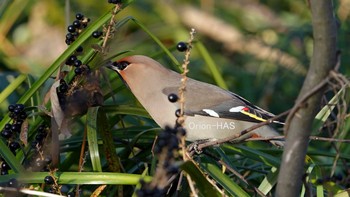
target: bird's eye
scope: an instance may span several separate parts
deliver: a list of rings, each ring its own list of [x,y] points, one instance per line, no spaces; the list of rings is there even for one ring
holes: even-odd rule
[[[123,61],[119,62],[114,62],[113,65],[115,66],[120,70],[124,70],[130,63],[126,61]]]

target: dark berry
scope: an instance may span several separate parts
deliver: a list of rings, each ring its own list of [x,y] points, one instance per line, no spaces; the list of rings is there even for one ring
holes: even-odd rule
[[[17,104],[16,106],[16,110],[17,109],[21,111],[23,111],[25,107],[23,104]]]
[[[76,31],[76,29],[73,25],[69,25],[67,28],[68,32],[72,33]]]
[[[80,28],[81,24],[79,20],[74,20],[76,21],[72,21],[74,22],[72,23],[75,28]]]
[[[179,109],[178,108],[175,112],[176,117],[180,117],[181,115],[181,110]]]
[[[22,111],[19,116],[19,117],[21,120],[25,120],[27,117],[28,116],[26,112]]]
[[[18,118],[18,114],[19,116],[22,111],[19,109],[15,109],[13,113],[17,116],[14,118]]]
[[[44,181],[45,183],[50,185],[53,184],[54,184],[54,180],[52,176],[46,176],[44,179]]]
[[[38,142],[40,142],[46,137],[45,134],[41,133],[40,133],[36,135],[35,138]]]
[[[11,129],[11,124],[7,123],[7,125],[6,123],[4,129]]]
[[[8,106],[8,110],[11,112],[13,112],[16,107],[14,107],[16,106],[12,104]]]
[[[45,125],[40,125],[38,128],[39,133],[40,132],[43,132],[45,129]],[[62,82],[61,84],[63,84]]]
[[[169,150],[173,150],[178,148],[178,143],[179,145],[178,139],[174,136],[170,138],[167,147],[168,145]]]
[[[11,131],[14,132],[20,132],[21,126],[16,124],[13,124],[11,127]]]
[[[9,170],[10,168],[10,167],[6,162],[2,162],[1,167],[2,170]]]
[[[80,46],[76,49],[76,52],[80,53],[83,52],[83,48],[84,47]]]
[[[102,32],[100,31],[94,31],[92,34],[93,37],[96,38],[100,38],[98,37],[102,36]]]
[[[25,118],[23,119],[17,119],[15,123],[17,125],[22,125],[24,121]],[[25,113],[25,116],[27,116],[27,114],[24,112],[21,113],[20,117],[23,117],[22,113]]]
[[[37,145],[40,145],[38,141],[35,140],[31,142],[31,147],[34,149],[36,149]]]
[[[78,20],[82,20],[84,17],[84,15],[80,13],[77,13],[76,16],[77,21]]]
[[[82,68],[78,67],[77,68],[76,67],[74,71],[76,75],[78,75],[82,74],[83,70]]]
[[[108,0],[108,3],[114,4],[118,4],[121,3],[121,0]]]
[[[16,114],[13,112],[12,111],[9,115],[10,118],[15,119],[16,118]]]
[[[60,79],[60,85],[65,84],[67,84],[65,80],[64,79]],[[44,126],[42,127],[46,126],[42,124],[39,126]]]
[[[68,46],[69,45],[73,43],[74,41],[75,40],[66,39],[65,42]]]
[[[77,67],[78,67],[82,65],[82,62],[81,61],[77,59],[74,63],[74,66]]]
[[[72,55],[68,58],[70,62],[74,63],[77,59],[78,58],[74,55]]]
[[[47,189],[48,194],[49,193],[53,193],[52,194],[56,193],[55,189],[51,187]]]
[[[66,35],[66,39],[69,40],[70,40],[74,39],[74,37],[72,33],[67,33]]]
[[[38,131],[41,132],[45,132],[46,125],[42,124],[38,127]]]
[[[9,139],[12,135],[12,134],[11,130],[7,129],[3,129],[5,130],[2,130],[1,135],[3,138]]]
[[[3,170],[2,168],[1,173],[1,175],[7,175],[8,174],[8,170]]]
[[[177,102],[178,98],[178,96],[176,94],[172,93],[168,95],[168,100],[173,103],[176,102]]]
[[[188,48],[187,44],[183,42],[179,42],[177,45],[177,50],[181,52],[183,52],[187,50]]]
[[[8,188],[9,187],[17,188],[18,186],[18,181],[14,178],[13,178],[9,180],[7,184]]]
[[[59,92],[62,93],[63,93],[67,92],[68,88],[69,88],[67,84],[60,84],[59,88]]]
[[[71,55],[71,57],[70,55],[66,61],[66,65],[73,65],[74,63],[77,59],[78,58],[74,55]]]
[[[10,143],[9,146],[10,150],[13,152],[14,152],[18,149],[20,148],[20,144],[18,142],[14,141]]]

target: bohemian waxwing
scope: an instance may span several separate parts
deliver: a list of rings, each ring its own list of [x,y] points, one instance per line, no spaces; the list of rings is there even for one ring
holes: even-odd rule
[[[188,78],[185,93],[185,112],[184,110],[185,119],[186,139],[189,141],[221,139],[233,135],[246,129],[257,123],[264,121],[274,116],[274,115],[252,104],[237,94],[224,90],[216,86]],[[164,67],[158,62],[148,57],[140,55],[137,55],[124,58],[106,66],[117,72],[130,89],[135,96],[148,112],[155,121],[160,127],[171,126],[175,125],[177,117],[175,113],[179,106],[178,102],[173,103],[169,101],[168,95],[173,94],[178,94],[178,90],[181,83],[181,75]],[[255,137],[265,137],[280,136],[277,132],[269,126],[263,126],[253,131]],[[278,146],[283,146],[283,142],[275,140],[270,142]]]

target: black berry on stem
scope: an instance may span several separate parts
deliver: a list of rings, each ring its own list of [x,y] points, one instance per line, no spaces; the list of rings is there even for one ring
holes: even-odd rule
[[[181,52],[183,52],[187,50],[188,48],[187,44],[184,42],[179,42],[177,45],[177,50]]]

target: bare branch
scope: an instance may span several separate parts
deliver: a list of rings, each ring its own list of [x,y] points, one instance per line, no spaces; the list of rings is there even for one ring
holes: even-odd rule
[[[276,196],[283,196],[287,197],[291,196],[299,196],[301,188],[304,171],[305,157],[310,136],[312,123],[321,100],[324,88],[311,96],[305,101],[305,105],[297,110],[294,114],[292,113],[288,117],[289,127],[285,131],[287,134],[285,148],[279,174]],[[302,99],[315,87],[323,81],[329,74],[332,69],[336,64],[336,58],[337,54],[336,41],[337,28],[336,21],[333,14],[333,8],[332,1],[326,0],[310,0],[312,16],[312,20],[314,43],[314,52],[311,61],[310,67],[302,88],[296,102],[298,105]]]

